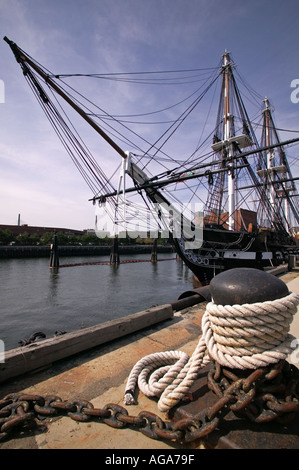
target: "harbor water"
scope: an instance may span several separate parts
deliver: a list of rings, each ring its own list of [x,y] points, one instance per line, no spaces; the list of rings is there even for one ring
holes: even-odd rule
[[[14,259],[0,260],[1,312],[1,333],[0,338],[4,343],[6,350],[18,347],[21,340],[28,339],[34,332],[43,332],[47,338],[54,336],[56,332],[68,332],[95,325],[141,311],[153,306],[174,301],[183,292],[193,287],[193,275],[181,261],[175,259],[171,253],[157,255],[162,259],[156,263],[139,262],[116,265],[86,265],[61,268],[57,271],[49,269],[49,262],[48,258]],[[94,259],[90,257],[69,257],[60,259],[60,264],[69,264],[109,260],[109,257],[101,256]],[[122,255],[121,260],[148,260],[150,255],[139,255]]]

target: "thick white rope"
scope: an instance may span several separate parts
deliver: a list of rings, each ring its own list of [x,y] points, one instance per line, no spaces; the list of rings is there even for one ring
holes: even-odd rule
[[[202,319],[202,335],[191,357],[180,351],[168,351],[151,354],[138,361],[133,368],[128,378],[124,400],[125,405],[135,404],[134,391],[138,382],[139,389],[147,396],[155,396],[160,397],[158,407],[160,411],[166,412],[178,403],[186,394],[196,379],[200,369],[209,363],[213,359],[223,366],[231,368],[246,369],[254,369],[272,364],[287,358],[294,348],[290,345],[294,338],[288,333],[290,324],[296,312],[299,301],[299,295],[291,293],[285,297],[271,301],[229,306],[216,305],[213,301],[208,303]]]

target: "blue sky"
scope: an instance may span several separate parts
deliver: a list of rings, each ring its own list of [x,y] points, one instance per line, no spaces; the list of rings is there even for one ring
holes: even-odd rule
[[[275,120],[278,126],[285,129],[299,129],[299,105],[291,102],[291,81],[299,77],[299,63],[298,0],[256,0],[250,1],[224,0],[0,0],[0,23],[1,37],[6,36],[54,73],[95,73],[148,71],[216,67],[225,49],[231,52],[240,73],[261,96],[268,96],[275,108]],[[93,195],[61,145],[24,79],[8,45],[0,41],[0,79],[5,87],[5,95],[0,104],[0,224],[16,224],[19,212],[22,222],[31,225],[69,227],[79,229],[94,227],[94,209],[88,199]],[[134,91],[125,85],[115,93],[112,84],[105,84],[103,90],[90,88],[89,92],[98,94],[98,101],[116,113],[138,106],[142,110],[158,104],[153,98],[142,96],[139,90]],[[109,173],[109,166],[116,164],[111,152],[96,136],[92,136],[90,142],[93,154]],[[163,102],[173,103],[171,92],[169,96],[163,96]],[[282,139],[292,138],[295,134],[281,133]]]

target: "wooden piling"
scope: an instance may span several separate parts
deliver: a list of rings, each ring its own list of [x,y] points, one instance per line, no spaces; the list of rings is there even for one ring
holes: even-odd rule
[[[115,235],[111,249],[110,256],[110,264],[119,264],[120,262],[119,252],[118,247],[118,237],[119,236]]]
[[[157,262],[157,239],[154,239],[153,246],[152,245],[151,260],[153,262]]]
[[[51,245],[50,258],[50,269],[57,268],[59,268],[59,261],[58,248],[58,244],[56,232],[55,232],[53,237],[53,241]]]

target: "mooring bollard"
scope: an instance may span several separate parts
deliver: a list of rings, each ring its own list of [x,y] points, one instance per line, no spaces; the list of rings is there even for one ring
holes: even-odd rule
[[[290,293],[285,283],[269,273],[249,268],[237,268],[219,274],[210,283],[211,302],[207,306],[210,330],[213,341],[206,336],[207,347],[213,362],[193,385],[193,394],[201,396],[198,400],[178,408],[173,415],[178,419],[199,415],[205,416],[204,410],[216,409],[222,413],[222,421],[217,421],[217,431],[208,435],[207,441],[209,446],[221,448],[299,448],[299,422],[298,418],[299,404],[299,370],[287,363],[286,359],[292,350],[291,346],[292,338],[288,333],[290,324],[297,309],[299,298],[296,294]],[[208,411],[206,415],[210,423],[218,416]],[[209,392],[203,395],[198,391],[208,384]],[[226,403],[224,408],[214,403],[218,397],[218,403]],[[243,419],[248,421],[247,427]]]
[[[182,434],[187,442],[209,435],[218,428],[228,413],[237,415],[232,419],[247,418],[252,422],[248,427],[252,430],[253,422],[257,426],[270,422],[275,432],[266,427],[268,440],[271,432],[285,433],[274,420],[285,422],[294,418],[299,409],[299,372],[297,368],[288,364],[285,360],[292,351],[291,343],[294,339],[288,334],[290,324],[299,304],[299,295],[290,293],[284,282],[270,274],[253,268],[238,268],[220,273],[211,281],[210,288],[212,301],[208,303],[202,321],[202,335],[191,357],[180,351],[167,351],[151,354],[142,359],[134,366],[128,379],[124,400],[125,404],[135,404],[134,393],[137,382],[141,390],[146,396],[159,396],[158,407],[162,412],[167,412],[179,421],[172,428]],[[187,405],[183,404],[182,399],[189,393],[201,397]],[[293,442],[284,447],[299,447],[299,436]],[[265,447],[265,440],[261,445],[251,440],[249,447]],[[239,436],[239,447],[247,447],[242,444],[244,435]],[[298,436],[299,421],[294,424]],[[229,433],[228,427],[224,425],[224,433]],[[244,423],[240,426],[244,431]],[[203,393],[202,389],[209,391]]]
[[[290,293],[285,283],[271,274],[263,271],[251,268],[237,268],[221,273],[212,280],[210,286],[212,302],[207,305],[208,316],[215,343],[210,352],[211,357],[226,366],[244,369],[250,369],[272,364],[287,357],[286,351],[292,352],[291,343],[293,338],[288,334],[290,324],[297,309],[299,298],[297,294]]]
[[[284,297],[289,294],[289,290],[284,282],[278,278],[264,271],[252,268],[238,268],[227,270],[213,278],[210,284],[210,290],[213,302],[218,305],[251,304],[258,302],[262,302],[269,301]]]

